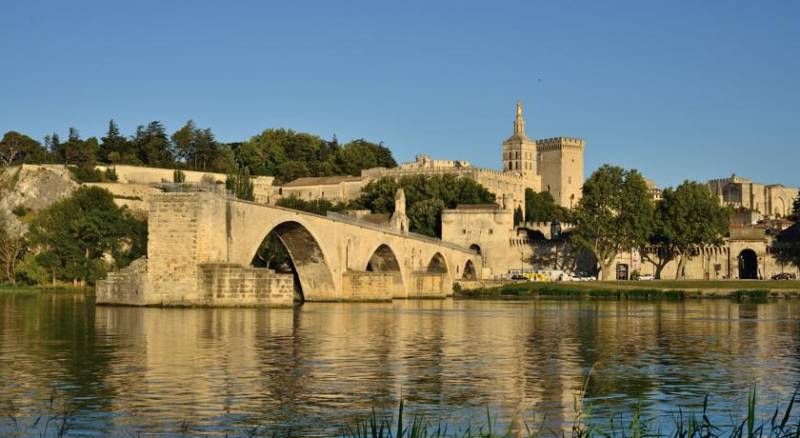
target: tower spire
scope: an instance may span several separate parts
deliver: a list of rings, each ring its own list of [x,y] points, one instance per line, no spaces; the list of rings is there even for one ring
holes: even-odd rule
[[[525,136],[525,122],[522,113],[522,105],[521,100],[518,99],[516,107],[516,112],[514,124],[514,131],[513,131],[515,135]]]

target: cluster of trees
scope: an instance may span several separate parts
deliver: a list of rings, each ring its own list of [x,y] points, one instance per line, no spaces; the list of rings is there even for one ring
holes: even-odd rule
[[[121,209],[114,203],[112,195],[106,190],[95,187],[82,187],[68,197],[33,215],[28,212],[20,212],[29,227],[29,233],[23,234],[21,227],[13,227],[7,219],[0,222],[0,262],[3,268],[0,274],[0,281],[15,283],[19,281],[31,284],[66,282],[92,284],[113,268],[126,266],[133,260],[145,254],[147,243],[147,223],[131,215],[127,209]]]
[[[800,194],[794,201],[792,213],[789,218],[797,223],[778,234],[772,248],[773,252],[779,261],[785,264],[793,264],[800,268]]]
[[[718,199],[701,183],[686,181],[673,189],[665,189],[662,200],[655,205],[652,201],[643,177],[636,171],[605,165],[593,173],[583,186],[583,197],[571,215],[576,227],[571,236],[573,243],[592,252],[597,259],[602,279],[611,279],[612,264],[617,255],[623,252],[637,249],[657,266],[656,276],[660,277],[661,271],[668,262],[678,259],[677,278],[683,278],[685,265],[694,249],[709,245],[720,245],[729,228],[730,210],[719,203]]]
[[[525,190],[525,199],[524,222],[549,222],[557,220],[563,222],[568,221],[569,215],[569,210],[556,204],[552,195],[547,191],[538,193],[529,188]]]
[[[361,209],[368,209],[374,213],[393,213],[396,190],[402,187],[406,197],[410,231],[434,237],[441,237],[441,210],[454,208],[459,204],[483,204],[495,202],[495,196],[484,187],[472,179],[449,175],[414,175],[397,179],[385,177],[368,183],[363,189],[359,198],[350,203],[350,208]]]
[[[277,183],[287,182],[304,176],[358,175],[362,169],[374,167],[395,167],[396,163],[389,149],[382,145],[359,139],[340,145],[335,137],[329,141],[315,135],[284,129],[268,129],[244,142],[234,143],[219,142],[210,128],[199,128],[190,120],[170,136],[161,122],[155,121],[139,126],[134,134],[128,137],[122,135],[116,123],[111,119],[106,135],[99,139],[92,137],[83,140],[76,129],[70,127],[67,140],[63,141],[57,133],[46,136],[43,144],[23,134],[13,131],[6,132],[0,142],[0,166],[47,163],[74,165],[78,170],[78,177],[84,180],[100,180],[102,176],[93,171],[95,164],[126,164],[159,167],[174,167],[224,173],[247,172],[251,175],[275,176]]]

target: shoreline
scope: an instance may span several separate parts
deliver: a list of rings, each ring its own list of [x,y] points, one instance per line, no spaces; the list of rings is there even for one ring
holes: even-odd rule
[[[511,300],[538,299],[538,298],[644,300],[724,299],[747,300],[786,299],[800,299],[800,281],[748,280],[656,280],[639,282],[629,281],[555,282],[523,282],[489,285],[484,286],[480,284],[454,291],[454,299],[488,299]]]

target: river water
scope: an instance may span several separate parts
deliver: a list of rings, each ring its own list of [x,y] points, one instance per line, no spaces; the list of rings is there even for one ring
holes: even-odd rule
[[[379,414],[391,412],[402,394],[409,411],[458,426],[485,423],[487,410],[500,427],[524,424],[558,430],[576,419],[575,397],[586,383],[583,417],[595,422],[612,414],[628,415],[639,402],[645,415],[668,422],[679,408],[697,411],[709,393],[713,420],[727,424],[731,415],[743,415],[748,391],[755,383],[766,416],[779,401],[788,401],[800,379],[800,300],[759,304],[717,300],[673,302],[605,301],[486,301],[434,300],[336,304],[310,303],[295,309],[182,309],[95,307],[91,298],[82,295],[1,293],[0,304],[0,434],[42,432],[46,418],[52,427],[66,417],[72,434],[118,435],[196,433],[242,434],[257,427],[260,432],[291,429],[298,435],[332,434],[368,415],[374,406]]]

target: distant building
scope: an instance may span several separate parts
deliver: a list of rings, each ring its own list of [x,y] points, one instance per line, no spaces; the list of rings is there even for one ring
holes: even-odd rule
[[[740,177],[734,174],[728,178],[710,180],[707,184],[712,193],[719,197],[720,201],[724,204],[739,210],[748,210],[757,212],[764,218],[780,218],[788,216],[792,210],[793,201],[798,195],[800,188],[786,187],[780,184],[773,184],[769,185],[753,182],[749,179]]]

